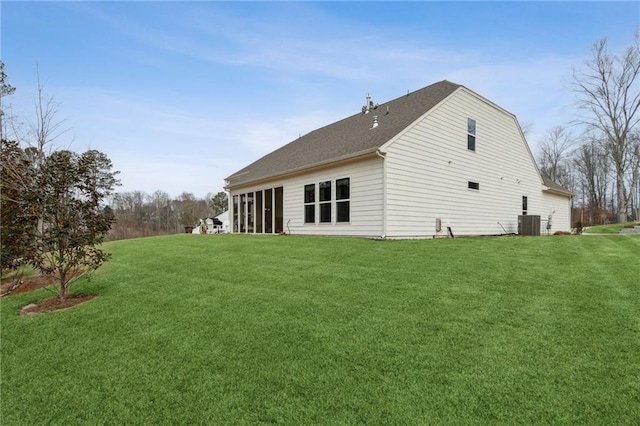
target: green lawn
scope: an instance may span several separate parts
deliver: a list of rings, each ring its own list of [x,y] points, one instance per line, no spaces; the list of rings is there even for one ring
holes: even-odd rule
[[[628,222],[626,223],[621,223],[605,225],[592,226],[585,229],[584,233],[603,234],[616,234],[620,233],[621,229],[627,226],[635,225],[639,225],[640,223],[636,222]]]
[[[1,424],[304,424],[640,424],[640,237],[624,236],[512,237],[409,241],[377,241],[360,239],[225,235],[179,235],[108,243],[113,259],[91,277],[78,280],[71,289],[100,295],[90,302],[67,311],[32,317],[18,317],[19,307],[49,295],[45,290],[1,300]]]

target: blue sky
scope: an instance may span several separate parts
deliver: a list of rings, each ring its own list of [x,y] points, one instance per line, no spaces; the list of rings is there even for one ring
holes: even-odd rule
[[[59,116],[70,130],[57,143],[80,151],[91,147],[106,152],[121,173],[122,191],[141,190],[150,193],[160,188],[174,197],[185,190],[199,196],[223,190],[224,178],[267,153],[312,130],[358,112],[370,92],[375,102],[384,102],[443,79],[462,84],[518,116],[519,121],[532,124],[527,137],[533,152],[549,129],[573,119],[572,96],[566,88],[573,68],[582,66],[594,41],[607,35],[612,52],[619,52],[632,42],[634,30],[640,26],[640,2],[21,2],[1,1],[1,54],[10,83],[18,89],[4,104],[25,121],[32,116],[37,84],[36,64],[46,91],[62,104]]]

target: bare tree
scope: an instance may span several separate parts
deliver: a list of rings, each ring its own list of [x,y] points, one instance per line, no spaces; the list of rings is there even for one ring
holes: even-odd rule
[[[39,165],[48,151],[50,152],[55,142],[63,135],[69,131],[65,126],[67,119],[60,119],[61,104],[51,95],[47,95],[40,78],[39,69],[37,69],[37,78],[38,84],[36,96],[34,100],[35,114],[35,119],[29,122],[29,146],[35,149],[34,153],[38,155],[36,164]]]
[[[524,121],[520,123],[519,122],[523,135],[524,133],[525,137],[529,135],[529,133],[533,130],[534,126],[533,122],[529,121]]]
[[[150,204],[152,208],[152,225],[154,233],[168,233],[176,231],[176,221],[173,217],[173,206],[169,194],[164,191],[156,190],[150,197]]]
[[[573,165],[583,193],[583,202],[587,209],[588,213],[589,224],[596,224],[596,217],[605,213],[607,201],[607,192],[611,184],[611,162],[606,152],[602,139],[590,134],[585,137],[585,141],[574,153]]]
[[[632,44],[623,51],[621,55],[612,55],[609,51],[606,38],[596,41],[592,49],[592,56],[581,70],[574,70],[572,88],[577,98],[577,106],[586,114],[581,118],[581,122],[599,130],[606,135],[604,146],[615,168],[616,178],[618,221],[626,223],[629,204],[633,193],[627,189],[628,176],[637,173],[637,162],[633,157],[636,151],[628,146],[633,141],[630,136],[640,121],[640,90],[638,90],[638,77],[640,73],[640,30],[636,30]]]
[[[164,191],[158,190],[149,195],[141,191],[126,192],[115,194],[110,201],[110,205],[116,220],[108,236],[107,240],[114,240],[176,233],[185,231],[185,227],[193,227],[199,219],[217,214],[214,208],[210,205],[213,195],[209,194],[204,198],[197,198],[193,193],[185,192],[173,199]]]
[[[545,174],[555,182],[567,188],[572,189],[570,176],[571,172],[571,164],[570,159],[571,151],[574,145],[574,138],[568,130],[561,126],[556,126],[550,130],[540,143],[540,150],[538,162],[541,172]]]
[[[206,200],[196,198],[193,193],[183,192],[179,196],[175,202],[178,207],[179,221],[183,226],[194,226],[198,220],[205,217],[210,214],[210,209]]]

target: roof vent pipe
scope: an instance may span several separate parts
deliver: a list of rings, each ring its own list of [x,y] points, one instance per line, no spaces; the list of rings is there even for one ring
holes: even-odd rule
[[[378,116],[373,116],[373,123],[371,129],[378,127]]]
[[[371,99],[371,95],[368,93],[366,97],[365,112],[365,114],[368,114],[372,103]]]

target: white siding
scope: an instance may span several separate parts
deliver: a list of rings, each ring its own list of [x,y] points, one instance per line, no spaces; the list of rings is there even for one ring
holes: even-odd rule
[[[559,217],[567,212],[559,208],[559,200],[546,197],[543,201],[542,184],[533,159],[514,117],[462,87],[386,147],[387,189],[387,237],[427,237],[435,235],[436,218],[442,219],[443,234],[450,225],[454,235],[474,235],[512,233],[517,232],[517,220],[522,211],[522,196],[528,196],[528,213],[546,219],[550,211],[556,210],[554,218],[559,227],[565,227],[569,220]],[[467,118],[476,119],[476,152],[467,150]],[[468,181],[478,182],[479,190],[468,189]]]
[[[430,237],[436,235],[436,218],[442,221],[442,236],[449,225],[455,235],[490,235],[518,232],[518,216],[522,214],[523,195],[527,197],[527,214],[541,216],[541,232],[570,231],[570,198],[543,191],[543,185],[534,160],[514,116],[464,88],[460,89],[383,147],[384,159],[374,155],[338,165],[323,167],[289,177],[232,190],[229,197],[283,186],[283,230],[292,234],[323,235],[382,236],[393,238]],[[332,223],[304,224],[304,186],[329,180],[332,182]],[[335,180],[350,177],[350,223],[336,223]],[[467,118],[476,120],[476,151],[467,150]],[[468,189],[468,181],[479,183],[479,190]],[[316,199],[316,223],[320,217]],[[553,225],[547,230],[549,216]]]
[[[551,224],[550,229],[546,229],[547,222],[543,222],[542,228],[548,233],[552,234],[557,231],[563,231],[568,232],[571,228],[570,217],[571,219],[571,199],[565,196],[549,193],[543,193],[543,210],[547,216],[542,216],[541,220],[548,221],[551,217]]]
[[[381,236],[383,227],[382,157],[370,157],[366,159],[338,166],[325,168],[288,178],[275,180],[257,185],[232,190],[230,199],[236,195],[283,186],[284,231],[296,235],[339,235],[362,236]],[[328,180],[332,180],[332,223],[304,224],[304,185],[317,183]],[[350,223],[336,223],[335,192],[335,179],[350,178]],[[316,207],[316,223],[319,219],[319,213]]]

